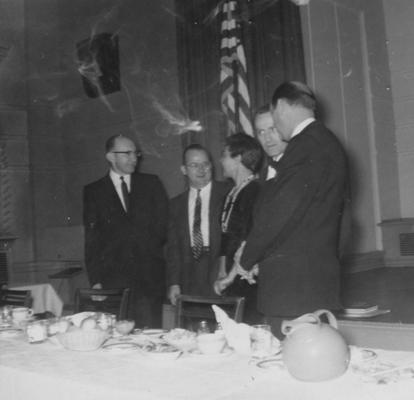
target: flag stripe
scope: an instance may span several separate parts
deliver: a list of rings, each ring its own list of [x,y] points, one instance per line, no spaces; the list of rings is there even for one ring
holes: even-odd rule
[[[220,50],[221,60],[220,85],[221,85],[221,99],[222,109],[227,118],[228,124],[228,134],[232,134],[241,131],[253,136],[253,131],[250,119],[250,98],[247,83],[247,75],[246,60],[241,38],[241,30],[237,20],[237,2],[234,0],[227,0],[223,3],[222,10],[221,33],[221,46]]]

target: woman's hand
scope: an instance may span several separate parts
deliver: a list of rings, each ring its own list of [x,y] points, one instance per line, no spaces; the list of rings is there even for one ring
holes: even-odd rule
[[[222,293],[227,287],[231,285],[238,274],[236,269],[234,265],[232,269],[225,277],[217,279],[214,283],[213,287],[216,294],[221,295],[222,295]]]

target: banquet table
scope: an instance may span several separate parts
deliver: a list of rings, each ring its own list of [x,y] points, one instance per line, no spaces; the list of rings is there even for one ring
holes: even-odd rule
[[[233,353],[218,356],[184,355],[174,360],[167,361],[156,360],[137,350],[112,352],[101,349],[89,352],[78,352],[67,350],[50,341],[34,344],[29,344],[22,333],[19,337],[0,338],[0,398],[14,400],[85,399],[114,400],[163,400],[206,399],[223,400],[234,399],[323,400],[414,399],[414,380],[412,375],[387,383],[370,379],[352,368],[340,377],[329,381],[314,383],[298,381],[291,377],[282,364],[271,368],[259,368],[251,358]],[[414,352],[376,350],[379,359],[386,362],[394,362],[399,365],[414,366]]]
[[[30,290],[33,301],[32,306],[34,313],[43,313],[47,311],[51,312],[57,316],[61,316],[63,308],[63,302],[51,284],[47,283],[38,284],[20,285],[10,287],[10,289],[17,290]]]

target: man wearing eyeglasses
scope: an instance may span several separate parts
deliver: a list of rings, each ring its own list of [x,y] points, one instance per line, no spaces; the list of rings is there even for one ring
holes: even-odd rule
[[[136,321],[137,326],[160,327],[162,302],[165,291],[165,282],[163,248],[166,237],[168,210],[168,199],[163,186],[157,176],[135,172],[141,154],[132,140],[122,135],[109,137],[106,143],[105,155],[110,167],[109,173],[104,177],[84,187],[85,263],[92,288],[114,288],[129,287],[131,291],[129,317]]]
[[[170,212],[167,249],[167,275],[168,297],[172,304],[176,304],[176,297],[181,294],[208,296],[214,296],[213,284],[216,278],[217,274],[221,235],[220,216],[225,196],[229,189],[228,183],[212,181],[212,165],[210,156],[207,150],[200,145],[194,144],[189,146],[184,150],[181,171],[187,177],[189,186],[188,190],[173,198],[170,203]]]

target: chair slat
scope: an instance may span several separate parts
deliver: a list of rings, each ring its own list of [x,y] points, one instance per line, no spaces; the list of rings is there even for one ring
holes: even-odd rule
[[[77,288],[75,294],[75,312],[88,311],[108,312],[116,315],[118,319],[126,319],[127,317],[129,304],[130,290],[129,288],[102,289]],[[93,300],[92,296],[106,296],[106,299],[102,301]]]
[[[243,297],[207,297],[199,296],[181,295],[177,297],[175,320],[176,327],[184,327],[184,319],[206,319],[215,320],[214,312],[210,306],[214,304],[220,307],[228,313],[229,317],[233,319],[237,322],[241,322],[243,318],[245,298]]]

